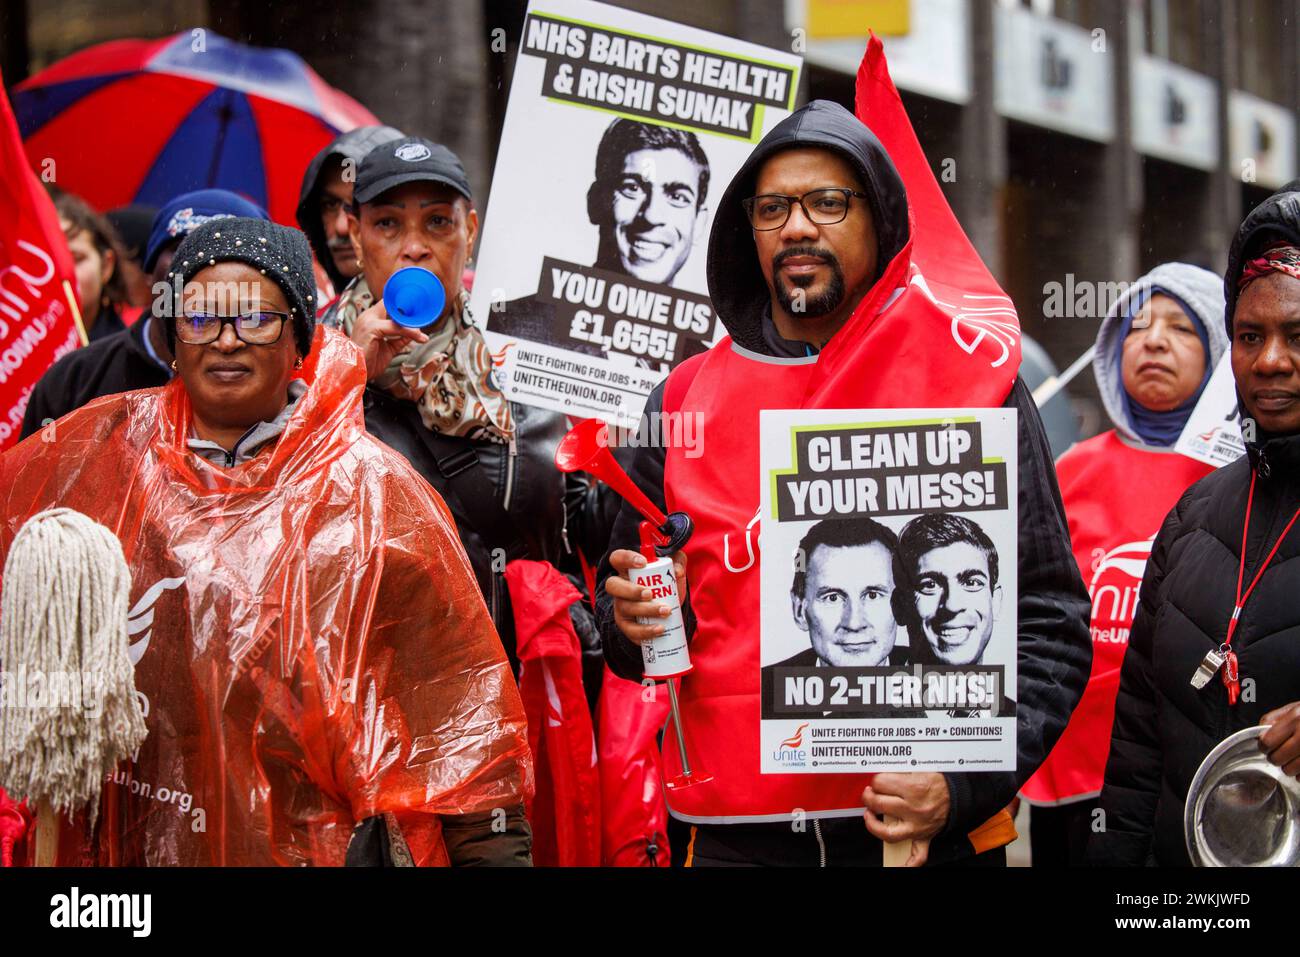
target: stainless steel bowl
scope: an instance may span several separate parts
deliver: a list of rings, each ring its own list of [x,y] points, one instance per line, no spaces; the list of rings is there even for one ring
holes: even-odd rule
[[[1265,726],[1254,726],[1228,736],[1207,755],[1193,779],[1185,805],[1184,827],[1187,850],[1195,867],[1300,866],[1300,782],[1269,762],[1256,743]]]

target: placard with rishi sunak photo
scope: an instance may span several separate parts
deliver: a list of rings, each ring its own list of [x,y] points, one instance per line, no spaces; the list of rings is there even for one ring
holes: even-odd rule
[[[1016,432],[1015,411],[1002,409],[764,411],[761,416],[762,539],[761,550],[761,736],[763,773],[835,773],[898,770],[1006,770],[1015,768],[1016,592]]]
[[[717,199],[761,137],[790,112],[798,86],[801,57],[588,0],[534,0],[524,24],[488,207],[472,300],[472,313],[485,328],[504,390],[512,400],[574,415],[601,417],[617,425],[636,424],[650,391],[673,367],[722,338],[722,329],[706,290],[705,259]]]

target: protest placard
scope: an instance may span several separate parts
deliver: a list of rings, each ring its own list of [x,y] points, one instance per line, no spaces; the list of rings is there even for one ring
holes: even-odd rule
[[[1235,379],[1231,366],[1231,350],[1227,350],[1222,357],[1186,423],[1175,446],[1175,451],[1216,467],[1221,467],[1234,461],[1245,452]]]
[[[704,265],[713,203],[760,138],[791,111],[802,61],[797,56],[586,0],[536,0],[528,10],[514,73],[470,309],[486,330],[503,388],[509,399],[578,416],[598,416],[617,424],[635,423],[652,388],[680,361],[705,349],[724,334],[706,292]]]
[[[1017,621],[1017,430],[1015,410],[997,409],[769,410],[761,413],[762,528],[761,587],[761,764],[763,773],[835,773],[896,770],[959,771],[1014,770]]]

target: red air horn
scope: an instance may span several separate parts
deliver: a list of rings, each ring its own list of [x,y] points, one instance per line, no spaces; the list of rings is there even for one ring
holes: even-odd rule
[[[573,428],[562,440],[556,450],[555,463],[561,472],[585,471],[607,484],[646,519],[642,524],[642,541],[649,537],[658,549],[658,555],[669,555],[683,548],[693,533],[693,524],[687,513],[678,511],[665,515],[635,484],[617,463],[609,449],[608,426],[600,419],[586,419]],[[655,554],[645,554],[648,560],[654,561]]]
[[[713,780],[711,775],[691,768],[675,685],[673,679],[692,670],[671,555],[685,546],[693,531],[693,523],[686,513],[678,511],[665,515],[633,482],[617,463],[609,449],[608,426],[598,419],[587,419],[575,426],[561,441],[555,455],[556,467],[563,472],[585,471],[608,485],[644,517],[640,525],[640,550],[647,561],[646,567],[629,569],[629,580],[651,590],[652,599],[666,603],[672,611],[667,619],[639,619],[641,624],[664,624],[664,634],[641,644],[644,677],[666,681],[682,769],[681,773],[665,782],[668,790],[676,790]]]

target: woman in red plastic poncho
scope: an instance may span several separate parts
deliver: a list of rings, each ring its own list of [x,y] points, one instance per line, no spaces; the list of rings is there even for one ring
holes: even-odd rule
[[[359,350],[333,331],[315,329],[311,257],[303,234],[264,221],[233,218],[209,223],[186,237],[174,260],[175,320],[168,323],[178,374],[168,387],[100,399],[33,436],[3,458],[4,553],[27,517],[56,504],[82,511],[117,532],[132,572],[131,653],[149,734],[136,756],[107,780],[94,828],[86,815],[62,826],[58,863],[123,865],[528,864],[530,837],[522,806],[532,778],[522,709],[508,665],[445,506],[401,457],[366,435],[361,412],[366,369]]]

